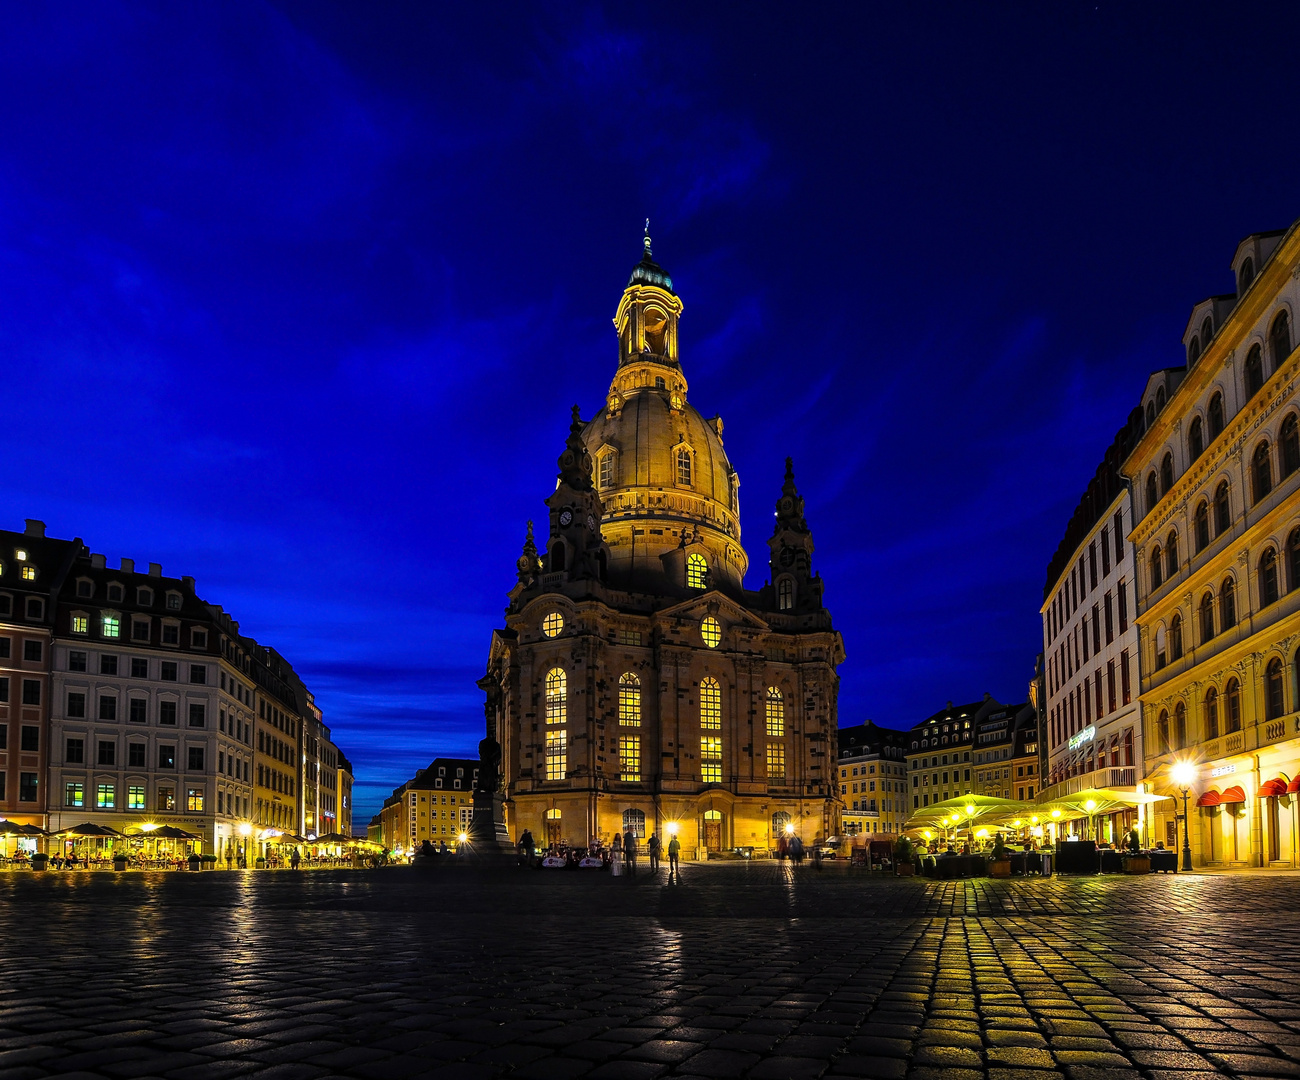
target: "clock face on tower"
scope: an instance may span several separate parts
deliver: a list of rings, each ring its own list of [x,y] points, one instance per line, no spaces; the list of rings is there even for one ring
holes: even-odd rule
[[[562,527],[566,527],[571,524],[573,517],[572,511],[567,508],[562,510],[559,516],[559,523]]]
[[[593,532],[596,530],[597,524],[596,520],[592,514],[588,514],[586,520],[587,528]]]

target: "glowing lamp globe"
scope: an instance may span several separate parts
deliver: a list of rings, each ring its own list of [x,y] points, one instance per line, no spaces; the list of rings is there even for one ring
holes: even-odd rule
[[[1180,761],[1175,764],[1171,771],[1171,776],[1174,782],[1180,787],[1190,787],[1196,775],[1195,770],[1191,763],[1184,761]]]

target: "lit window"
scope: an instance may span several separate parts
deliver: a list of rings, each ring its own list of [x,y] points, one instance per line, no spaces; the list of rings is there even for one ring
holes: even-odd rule
[[[192,812],[203,812],[205,799],[203,789],[199,788],[187,788],[186,805],[187,811]]]
[[[612,452],[608,452],[600,457],[599,472],[599,485],[602,490],[612,488],[614,484],[614,469],[615,457]]]
[[[707,561],[701,553],[693,552],[687,557],[687,587],[703,589],[707,586],[708,566]]]
[[[71,629],[73,633],[80,634],[84,634],[88,633],[88,617],[85,615],[73,615],[71,621]]]
[[[678,449],[676,457],[677,467],[677,483],[690,486],[692,481],[691,477],[692,469],[691,454],[689,450],[683,447]]]
[[[717,619],[711,616],[706,616],[701,623],[701,636],[705,644],[710,648],[717,648],[721,641],[721,628]]]
[[[635,674],[629,672],[622,675],[619,681],[619,715],[620,723],[633,726],[639,725],[641,704],[640,697],[640,680]]]
[[[96,794],[96,809],[113,809],[115,806],[115,785],[106,783],[97,785]]]
[[[785,778],[785,746],[780,744],[769,744],[767,748],[767,773],[769,780]]]
[[[564,625],[564,619],[561,613],[557,612],[552,612],[546,615],[542,623],[542,629],[545,636],[549,638],[555,638],[562,632]]]
[[[567,676],[561,668],[555,668],[546,673],[545,680],[545,704],[546,724],[551,725],[566,723],[567,715],[566,696]]]
[[[547,780],[563,780],[566,776],[567,752],[567,734],[564,730],[546,731],[545,754]]]
[[[23,580],[35,580],[36,576],[36,568],[31,565],[24,565],[21,569],[21,576]]]
[[[766,734],[771,737],[784,737],[784,706],[782,692],[777,687],[769,687],[767,691],[766,706]],[[854,776],[858,771],[854,769]]]
[[[22,549],[17,549],[15,552],[15,558],[19,561],[26,561],[28,556],[26,550]]]
[[[145,789],[143,785],[132,785],[128,787],[128,810],[141,810],[145,809]]]
[[[79,808],[84,805],[84,785],[80,782],[70,782],[65,785],[65,806]]]
[[[102,633],[105,638],[116,638],[120,637],[121,627],[120,618],[114,615],[104,614],[102,617]]]
[[[722,741],[720,737],[708,736],[701,736],[701,780],[705,783],[722,783]]]
[[[640,769],[640,738],[636,736],[623,736],[619,742],[620,777],[623,782],[639,782],[641,778]]]
[[[707,677],[700,682],[700,727],[707,729],[721,729],[721,694],[720,687],[717,681],[711,677]]]
[[[792,579],[783,576],[778,583],[778,609],[784,611],[792,609],[794,605],[794,588]]]

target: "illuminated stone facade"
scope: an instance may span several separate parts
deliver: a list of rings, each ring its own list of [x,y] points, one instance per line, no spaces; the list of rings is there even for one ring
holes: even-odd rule
[[[807,843],[839,830],[835,768],[838,676],[844,645],[822,603],[822,581],[812,571],[813,542],[789,462],[769,544],[771,580],[756,592],[742,585],[748,562],[740,541],[738,478],[723,449],[721,418],[705,419],[691,404],[677,349],[681,305],[668,276],[652,259],[648,240],[617,309],[618,364],[603,407],[589,422],[574,413],[555,491],[548,497],[548,537],[539,555],[530,527],[502,628],[494,632],[485,679],[489,733],[501,744],[504,793],[511,837],[529,829],[538,844],[584,845],[630,827],[647,836],[677,831],[687,858],[744,847],[767,853],[789,822]]]
[[[1295,806],[1300,768],[1300,655],[1300,361],[1295,329],[1300,310],[1300,231],[1295,224],[1287,232],[1247,236],[1232,260],[1236,293],[1206,299],[1194,307],[1184,335],[1188,366],[1153,375],[1144,397],[1145,431],[1123,467],[1134,486],[1136,519],[1130,538],[1135,548],[1147,788],[1178,800],[1154,804],[1152,840],[1181,846],[1174,813],[1182,808],[1181,790],[1170,774],[1176,762],[1192,765],[1190,836],[1195,865],[1295,866],[1300,859]]]

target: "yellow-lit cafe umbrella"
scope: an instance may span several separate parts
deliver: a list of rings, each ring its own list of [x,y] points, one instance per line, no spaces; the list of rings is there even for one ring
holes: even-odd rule
[[[912,832],[928,829],[949,831],[974,827],[976,821],[985,826],[1004,824],[1017,819],[1026,820],[1038,810],[1033,804],[991,796],[968,794],[934,804],[914,814],[904,825],[905,831]]]

